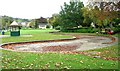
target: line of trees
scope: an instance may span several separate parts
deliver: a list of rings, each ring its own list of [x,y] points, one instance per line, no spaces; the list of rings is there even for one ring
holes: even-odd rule
[[[60,10],[59,14],[54,14],[50,20],[50,22],[54,27],[55,28],[59,26],[60,29],[66,29],[66,30],[79,28],[80,26],[85,27],[90,27],[92,22],[95,26],[95,28],[99,28],[114,27],[118,26],[120,23],[120,1],[114,2],[94,2],[96,1],[89,2],[87,6],[85,8],[82,2],[78,0],[73,0],[68,3],[70,4],[64,3],[64,5],[62,8],[61,6],[61,12]]]
[[[10,25],[14,20],[18,22],[18,23],[25,22],[29,22],[29,20],[27,19],[15,18],[7,16],[1,16],[0,18],[0,22],[1,26],[0,24],[0,29],[8,29],[8,28]]]
[[[13,19],[12,17],[5,16],[1,16],[3,17],[0,17],[1,25],[1,29],[7,29],[11,23],[12,23]]]
[[[88,0],[88,4],[85,8],[83,3],[79,0],[72,0],[68,3],[70,4],[64,3],[64,6],[61,7],[61,12],[60,10],[59,14],[53,14],[51,18],[48,20],[47,21],[55,28],[63,30],[68,30],[72,29],[72,30],[80,28],[81,26],[84,27],[91,27],[91,22],[93,26],[94,24],[94,28],[97,28],[116,27],[120,28],[120,15],[119,17],[120,13],[120,1],[118,0],[111,2],[96,2],[100,0]],[[2,16],[1,18],[0,16],[0,22],[1,20],[2,24],[0,27],[2,27],[2,29],[6,29],[11,24],[13,20],[16,20],[17,22],[30,21],[27,19],[14,18],[6,16]],[[30,26],[36,28],[38,27],[36,19],[33,19],[30,24]]]

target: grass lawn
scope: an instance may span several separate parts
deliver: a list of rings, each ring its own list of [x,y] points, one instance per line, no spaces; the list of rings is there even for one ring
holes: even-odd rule
[[[51,53],[33,53],[19,52],[15,52],[3,50],[1,51],[2,53],[2,69],[23,69],[21,68],[26,69],[58,69],[63,68],[70,69],[68,68],[73,69],[118,69],[118,61],[106,60],[104,60],[100,58],[94,58],[87,56],[79,54],[67,54]],[[34,40],[45,40],[58,39],[71,38],[71,36],[65,36],[57,34],[58,35],[48,33],[51,31],[55,31],[53,30],[21,30],[21,34],[31,34],[34,36],[32,37],[12,37],[4,38],[2,39],[2,43],[15,42],[31,41]],[[112,46],[110,47],[99,49],[87,51],[85,52],[93,52],[91,51],[101,52],[101,55],[106,57],[110,56],[111,57],[115,57],[119,56],[117,54],[117,50],[118,52],[117,46]],[[8,33],[7,33],[5,34],[10,34]],[[107,50],[107,54],[106,52]]]
[[[113,45],[115,46],[111,46],[104,48],[97,49],[85,51],[83,52],[87,52],[90,56],[94,57],[95,56],[99,56],[103,58],[108,58],[109,59],[114,58],[118,58],[118,45]]]
[[[63,68],[78,69],[118,69],[118,65],[117,61],[109,61],[100,59],[92,58],[87,56],[76,54],[77,55],[67,54],[51,53],[39,54],[41,53],[31,53],[15,52],[7,51],[3,51],[2,62],[2,68],[7,69],[23,69],[21,68],[28,69],[47,69],[45,68],[50,69]]]
[[[32,35],[32,37],[21,37],[23,36],[17,37],[10,37],[2,38],[2,43],[14,42],[18,42],[31,41],[45,40],[61,39],[70,38],[72,38],[72,36],[58,35],[52,34],[48,32],[56,31],[54,30],[49,30],[51,29],[46,30],[42,30],[38,29],[36,30],[21,30],[21,35]],[[11,33],[7,32],[6,31],[5,35],[9,35]]]

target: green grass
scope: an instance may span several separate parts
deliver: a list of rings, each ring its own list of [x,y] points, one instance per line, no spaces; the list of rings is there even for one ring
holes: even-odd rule
[[[108,61],[104,60],[97,58],[99,59],[89,57],[87,56],[77,54],[73,55],[71,54],[67,54],[51,53],[42,53],[44,54],[38,53],[31,53],[21,52],[17,52],[7,51],[3,50],[2,53],[3,51],[2,64],[3,65],[2,68],[5,69],[24,69],[22,68],[27,69],[46,69],[44,68],[50,69],[54,69],[58,68],[61,69],[65,68],[76,69],[118,69],[118,62],[116,61]],[[54,65],[59,64],[58,67]]]
[[[29,41],[33,41],[46,40],[54,40],[61,39],[72,38],[72,36],[58,35],[52,34],[48,32],[54,31],[56,30],[49,30],[51,29],[46,30],[42,30],[36,29],[38,30],[21,30],[21,35],[32,35],[32,37],[21,37],[23,36],[15,37],[10,37],[2,38],[2,43],[16,42],[22,42]],[[7,32],[6,31],[5,35],[9,35],[11,33]]]
[[[97,49],[85,51],[83,52],[88,52],[90,54],[88,55],[94,56],[98,56],[108,58],[117,58],[118,56],[118,45],[114,45],[112,46],[111,46],[104,48]],[[98,53],[98,54],[97,55],[97,53]]]

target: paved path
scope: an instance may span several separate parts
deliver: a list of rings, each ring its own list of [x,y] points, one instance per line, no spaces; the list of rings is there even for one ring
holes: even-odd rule
[[[15,46],[14,45],[14,50],[17,51],[28,51],[39,52],[43,52],[45,48],[47,50],[48,49],[52,50],[53,48],[48,48],[51,47],[56,47],[54,49],[59,50],[64,49],[62,50],[66,49],[66,50],[72,47],[69,46],[75,46],[75,49],[72,49],[72,51],[83,51],[92,49],[101,48],[113,45],[114,44],[116,43],[106,44],[103,43],[113,42],[112,41],[110,38],[97,36],[80,36],[80,39],[69,41],[54,42],[46,42],[42,43],[30,44],[26,44]],[[59,49],[57,48],[60,47]],[[68,48],[65,48],[66,47]]]

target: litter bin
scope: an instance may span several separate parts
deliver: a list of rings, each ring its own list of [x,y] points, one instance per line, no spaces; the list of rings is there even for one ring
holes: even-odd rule
[[[6,32],[2,31],[2,35],[6,34],[4,33]]]

